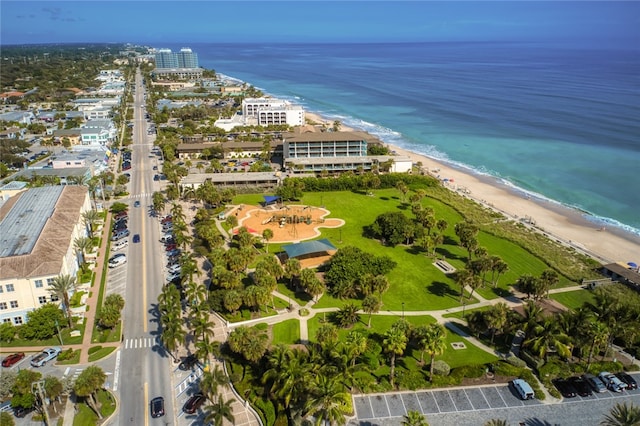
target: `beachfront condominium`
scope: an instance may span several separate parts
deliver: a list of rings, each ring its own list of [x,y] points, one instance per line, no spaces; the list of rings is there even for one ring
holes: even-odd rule
[[[156,67],[158,69],[166,69],[185,68],[190,69],[195,68],[199,68],[198,58],[197,53],[195,53],[189,48],[183,48],[178,52],[172,52],[171,49],[158,49],[155,55]]]
[[[85,186],[48,186],[29,189],[12,196],[0,208],[0,302],[0,321],[19,325],[25,323],[29,312],[47,303],[60,303],[56,295],[49,292],[54,279],[60,275],[76,276],[80,263],[78,251],[75,247],[75,242],[78,238],[87,236],[87,228],[83,219],[83,213],[91,209],[89,193]]]
[[[283,100],[272,98],[247,98],[242,101],[242,114],[245,124],[250,125],[268,126],[275,125],[302,126],[305,122],[305,114],[304,110],[301,106],[292,104]]]

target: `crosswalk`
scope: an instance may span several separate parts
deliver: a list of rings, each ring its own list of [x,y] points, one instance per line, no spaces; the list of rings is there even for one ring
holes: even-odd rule
[[[153,193],[151,192],[143,192],[145,193],[133,194],[129,195],[128,199],[130,199],[149,198],[153,196]]]
[[[124,349],[139,349],[150,348],[158,344],[158,339],[153,337],[141,337],[139,338],[130,338],[124,340]]]

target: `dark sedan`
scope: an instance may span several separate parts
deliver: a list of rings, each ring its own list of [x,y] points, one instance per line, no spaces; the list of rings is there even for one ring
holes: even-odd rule
[[[151,416],[152,418],[156,418],[161,417],[165,415],[164,402],[164,401],[163,397],[156,397],[151,400],[150,406]]]
[[[622,382],[626,384],[628,389],[637,389],[637,383],[635,379],[632,376],[625,372],[620,372],[615,374]]]
[[[194,414],[201,405],[205,402],[206,398],[203,393],[197,393],[189,398],[189,400],[185,403],[183,407],[183,411],[187,414]]]
[[[568,398],[572,398],[577,396],[577,392],[573,385],[569,381],[565,379],[556,379],[552,382],[558,390],[562,395],[563,397]]]
[[[584,397],[594,395],[590,386],[583,378],[574,376],[567,380],[572,384],[579,396]]]

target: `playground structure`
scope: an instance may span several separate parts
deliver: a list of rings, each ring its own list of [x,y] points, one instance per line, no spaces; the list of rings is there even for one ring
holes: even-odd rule
[[[239,217],[238,226],[243,226],[261,236],[264,229],[271,229],[273,236],[269,241],[271,243],[297,241],[311,239],[320,235],[318,228],[323,227],[335,228],[343,225],[344,221],[340,219],[324,219],[330,212],[323,208],[301,205],[283,205],[279,207],[271,206],[267,208],[242,209],[243,217]]]

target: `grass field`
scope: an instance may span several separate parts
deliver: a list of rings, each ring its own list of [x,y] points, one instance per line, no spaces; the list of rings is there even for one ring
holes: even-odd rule
[[[401,245],[394,247],[384,246],[379,241],[363,237],[363,230],[374,222],[377,216],[388,211],[402,211],[411,217],[410,207],[402,201],[400,192],[394,189],[374,190],[374,196],[353,192],[308,193],[296,204],[313,205],[323,205],[332,212],[328,217],[344,219],[346,223],[342,228],[322,229],[322,238],[327,238],[338,248],[350,245],[376,256],[387,255],[398,264],[387,276],[390,283],[390,290],[383,295],[384,310],[401,311],[403,302],[405,311],[439,310],[459,306],[459,288],[451,278],[443,273],[433,265],[433,259],[411,247]],[[477,237],[481,247],[485,247],[491,255],[499,255],[509,266],[509,270],[499,278],[497,290],[489,283],[477,291],[485,298],[492,299],[505,295],[521,274],[540,275],[549,265],[516,243],[481,231]],[[468,253],[457,244],[458,239],[454,231],[455,224],[463,220],[462,216],[451,207],[437,200],[425,198],[423,204],[434,209],[436,218],[446,220],[449,225],[445,233],[445,242],[437,248],[438,257],[443,257],[456,268],[464,268]],[[348,301],[336,300],[325,294],[315,307],[340,307]],[[236,203],[255,204],[262,200],[262,195],[243,195],[236,197]],[[573,284],[562,275],[558,287]],[[269,253],[281,251],[281,245],[271,245]],[[487,280],[492,279],[488,273]]]
[[[590,303],[595,302],[595,299],[593,291],[585,289],[568,292],[558,293],[550,295],[550,298],[557,301],[563,305],[571,309],[575,310],[581,307],[586,303]]]

